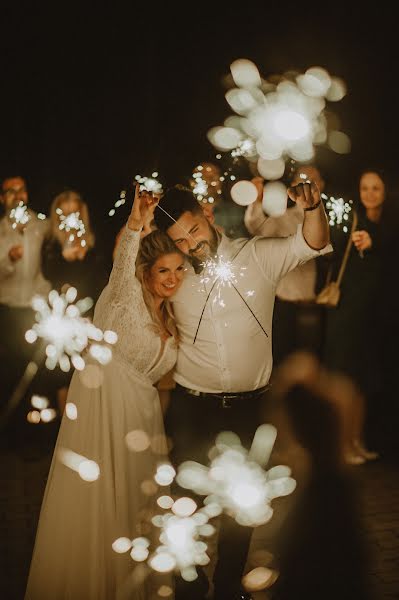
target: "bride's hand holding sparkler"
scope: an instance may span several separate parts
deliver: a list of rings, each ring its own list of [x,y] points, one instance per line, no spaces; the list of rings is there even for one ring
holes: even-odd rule
[[[136,183],[133,205],[128,221],[128,228],[132,230],[139,231],[153,214],[155,207],[159,201],[159,197],[145,190],[140,191],[140,185]]]

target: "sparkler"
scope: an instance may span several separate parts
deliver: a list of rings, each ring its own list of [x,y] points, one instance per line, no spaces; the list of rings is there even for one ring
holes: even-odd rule
[[[238,116],[229,117],[222,126],[212,128],[208,133],[208,139],[220,151],[230,151],[233,158],[242,156],[251,160],[257,157],[266,160],[275,160],[286,156],[299,161],[309,161],[314,156],[314,146],[328,141],[327,122],[324,113],[326,100],[333,101],[340,100],[346,92],[337,78],[331,77],[327,71],[319,67],[313,67],[295,78],[281,77],[280,82],[276,85],[261,78],[255,64],[247,60],[237,60],[231,64],[231,73],[236,86],[226,92],[226,99],[232,109]],[[334,150],[334,143],[329,146]]]
[[[250,452],[242,447],[239,438],[231,432],[225,432],[219,435],[216,441],[216,445],[211,451],[210,456],[214,456],[209,468],[192,461],[183,463],[178,470],[177,481],[182,487],[190,489],[200,495],[204,495],[205,512],[211,516],[216,512],[225,511],[234,518],[239,524],[252,527],[268,522],[274,513],[270,503],[274,498],[290,494],[295,489],[296,483],[290,476],[290,469],[282,465],[265,471],[263,467],[268,460],[276,437],[276,429],[270,425],[262,425],[257,431]]]
[[[135,179],[140,185],[140,191],[145,191],[150,192],[156,195],[162,195],[163,191],[162,185],[157,178],[158,176],[158,172],[153,172],[151,177],[144,177],[140,175],[135,175]]]
[[[157,178],[159,176],[158,172],[153,172],[151,177],[147,177],[139,175],[135,175],[135,179],[140,185],[140,191],[144,190],[152,193],[156,195],[162,195],[163,191],[162,185]],[[116,210],[121,206],[123,206],[126,202],[127,190],[122,190],[119,195],[119,199],[114,203],[114,207],[108,211],[108,216],[112,217],[116,214]]]
[[[84,222],[81,220],[79,211],[64,215],[63,211],[59,208],[57,208],[56,211],[59,217],[60,222],[59,227],[60,230],[65,230],[66,233],[69,233],[68,240],[69,242],[73,242],[75,239],[75,234],[77,238],[81,238],[86,234],[85,226]],[[82,238],[80,242],[82,247],[86,246],[86,241]]]
[[[339,226],[344,223],[343,227],[343,231],[346,232],[349,230],[345,224],[349,219],[349,214],[352,209],[353,200],[346,201],[342,198],[336,198],[332,196],[328,197],[323,194],[322,193],[322,197],[327,201],[325,205],[328,212],[329,222],[329,226]]]
[[[213,204],[217,198],[217,197],[222,195],[221,183],[225,178],[219,175],[220,171],[218,167],[209,163],[205,163],[197,166],[194,171],[190,183],[193,193],[199,202]]]
[[[82,314],[92,306],[91,298],[86,298],[74,304],[77,296],[77,289],[70,287],[65,294],[59,294],[54,289],[49,293],[48,300],[40,296],[33,297],[32,305],[36,312],[36,323],[26,332],[25,337],[29,343],[34,343],[38,338],[42,338],[46,343],[46,367],[51,370],[55,368],[58,364],[63,371],[68,372],[72,366],[79,370],[84,368],[86,363],[81,354],[85,349],[89,347],[89,355],[101,364],[107,364],[112,359],[112,352],[110,345],[116,343],[117,337],[115,333],[110,331],[103,332],[92,324],[87,318],[83,318]]]
[[[26,225],[28,221],[29,221],[31,217],[28,210],[27,205],[21,200],[14,208],[12,208],[9,214],[9,218],[12,224],[12,229],[16,229],[18,225]]]
[[[222,297],[221,292],[224,287],[231,287],[237,283],[237,267],[229,260],[224,260],[222,255],[207,259],[203,264],[203,273],[200,281],[202,284],[206,284],[212,281],[215,285],[211,288],[216,287],[216,293],[213,299],[213,303],[217,303],[224,308],[225,303]],[[239,272],[239,276],[243,277],[246,267],[240,267]]]

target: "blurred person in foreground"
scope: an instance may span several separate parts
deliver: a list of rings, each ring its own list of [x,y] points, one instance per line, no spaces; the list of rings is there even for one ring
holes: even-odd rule
[[[323,369],[317,359],[309,353],[299,352],[288,357],[277,370],[273,391],[280,410],[279,432],[287,428],[292,442],[284,461],[293,465],[292,475],[297,481],[297,487],[292,496],[274,501],[275,515],[269,523],[255,530],[250,549],[246,575],[244,581],[256,600],[291,600],[296,597],[312,600],[366,600],[370,599],[369,584],[369,558],[364,544],[360,516],[361,509],[352,473],[344,463],[346,433],[340,413],[340,404],[350,402],[355,389],[349,379]],[[263,573],[264,584],[257,587],[256,568]]]

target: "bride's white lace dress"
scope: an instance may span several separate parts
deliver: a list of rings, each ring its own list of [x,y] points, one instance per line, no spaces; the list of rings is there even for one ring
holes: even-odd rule
[[[77,420],[71,420],[64,414],[54,453],[42,506],[25,600],[148,600],[151,596],[148,578],[142,582],[129,554],[116,554],[112,548],[113,541],[122,535],[131,539],[140,534],[139,523],[145,510],[153,508],[157,495],[148,496],[145,482],[152,480],[158,463],[162,461],[166,453],[163,423],[158,394],[154,384],[173,367],[178,352],[172,337],[164,344],[151,326],[152,322],[144,301],[141,286],[135,276],[135,262],[140,240],[140,234],[126,229],[121,240],[110,278],[96,305],[94,323],[103,330],[113,330],[119,335],[111,363],[100,367],[91,362],[82,372],[74,372],[67,400],[77,406]],[[99,464],[100,476],[95,482],[83,481],[78,473],[63,464],[59,457],[64,447]],[[126,440],[127,433],[140,431],[151,443],[147,448],[136,451],[129,450]]]

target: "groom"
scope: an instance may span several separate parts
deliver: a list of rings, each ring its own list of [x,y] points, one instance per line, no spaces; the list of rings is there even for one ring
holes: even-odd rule
[[[320,254],[330,252],[328,223],[316,184],[303,183],[289,190],[289,197],[304,209],[305,219],[294,235],[279,239],[258,237],[232,240],[219,233],[205,215],[191,191],[178,186],[167,191],[154,215],[157,228],[166,232],[191,263],[181,288],[172,299],[180,340],[175,376],[177,387],[169,413],[170,431],[174,444],[172,457],[177,465],[186,460],[195,460],[204,464],[208,463],[208,452],[219,432],[229,430],[238,434],[243,445],[249,448],[254,434],[261,421],[261,409],[272,368],[272,316],[277,283],[289,271]],[[229,517],[224,517],[219,537],[218,552],[219,557],[214,576],[215,600],[233,600],[246,597],[240,592],[241,578],[247,555],[251,529],[238,525]],[[229,261],[233,272],[233,285],[224,285],[204,276],[203,262],[216,256],[216,260]]]

